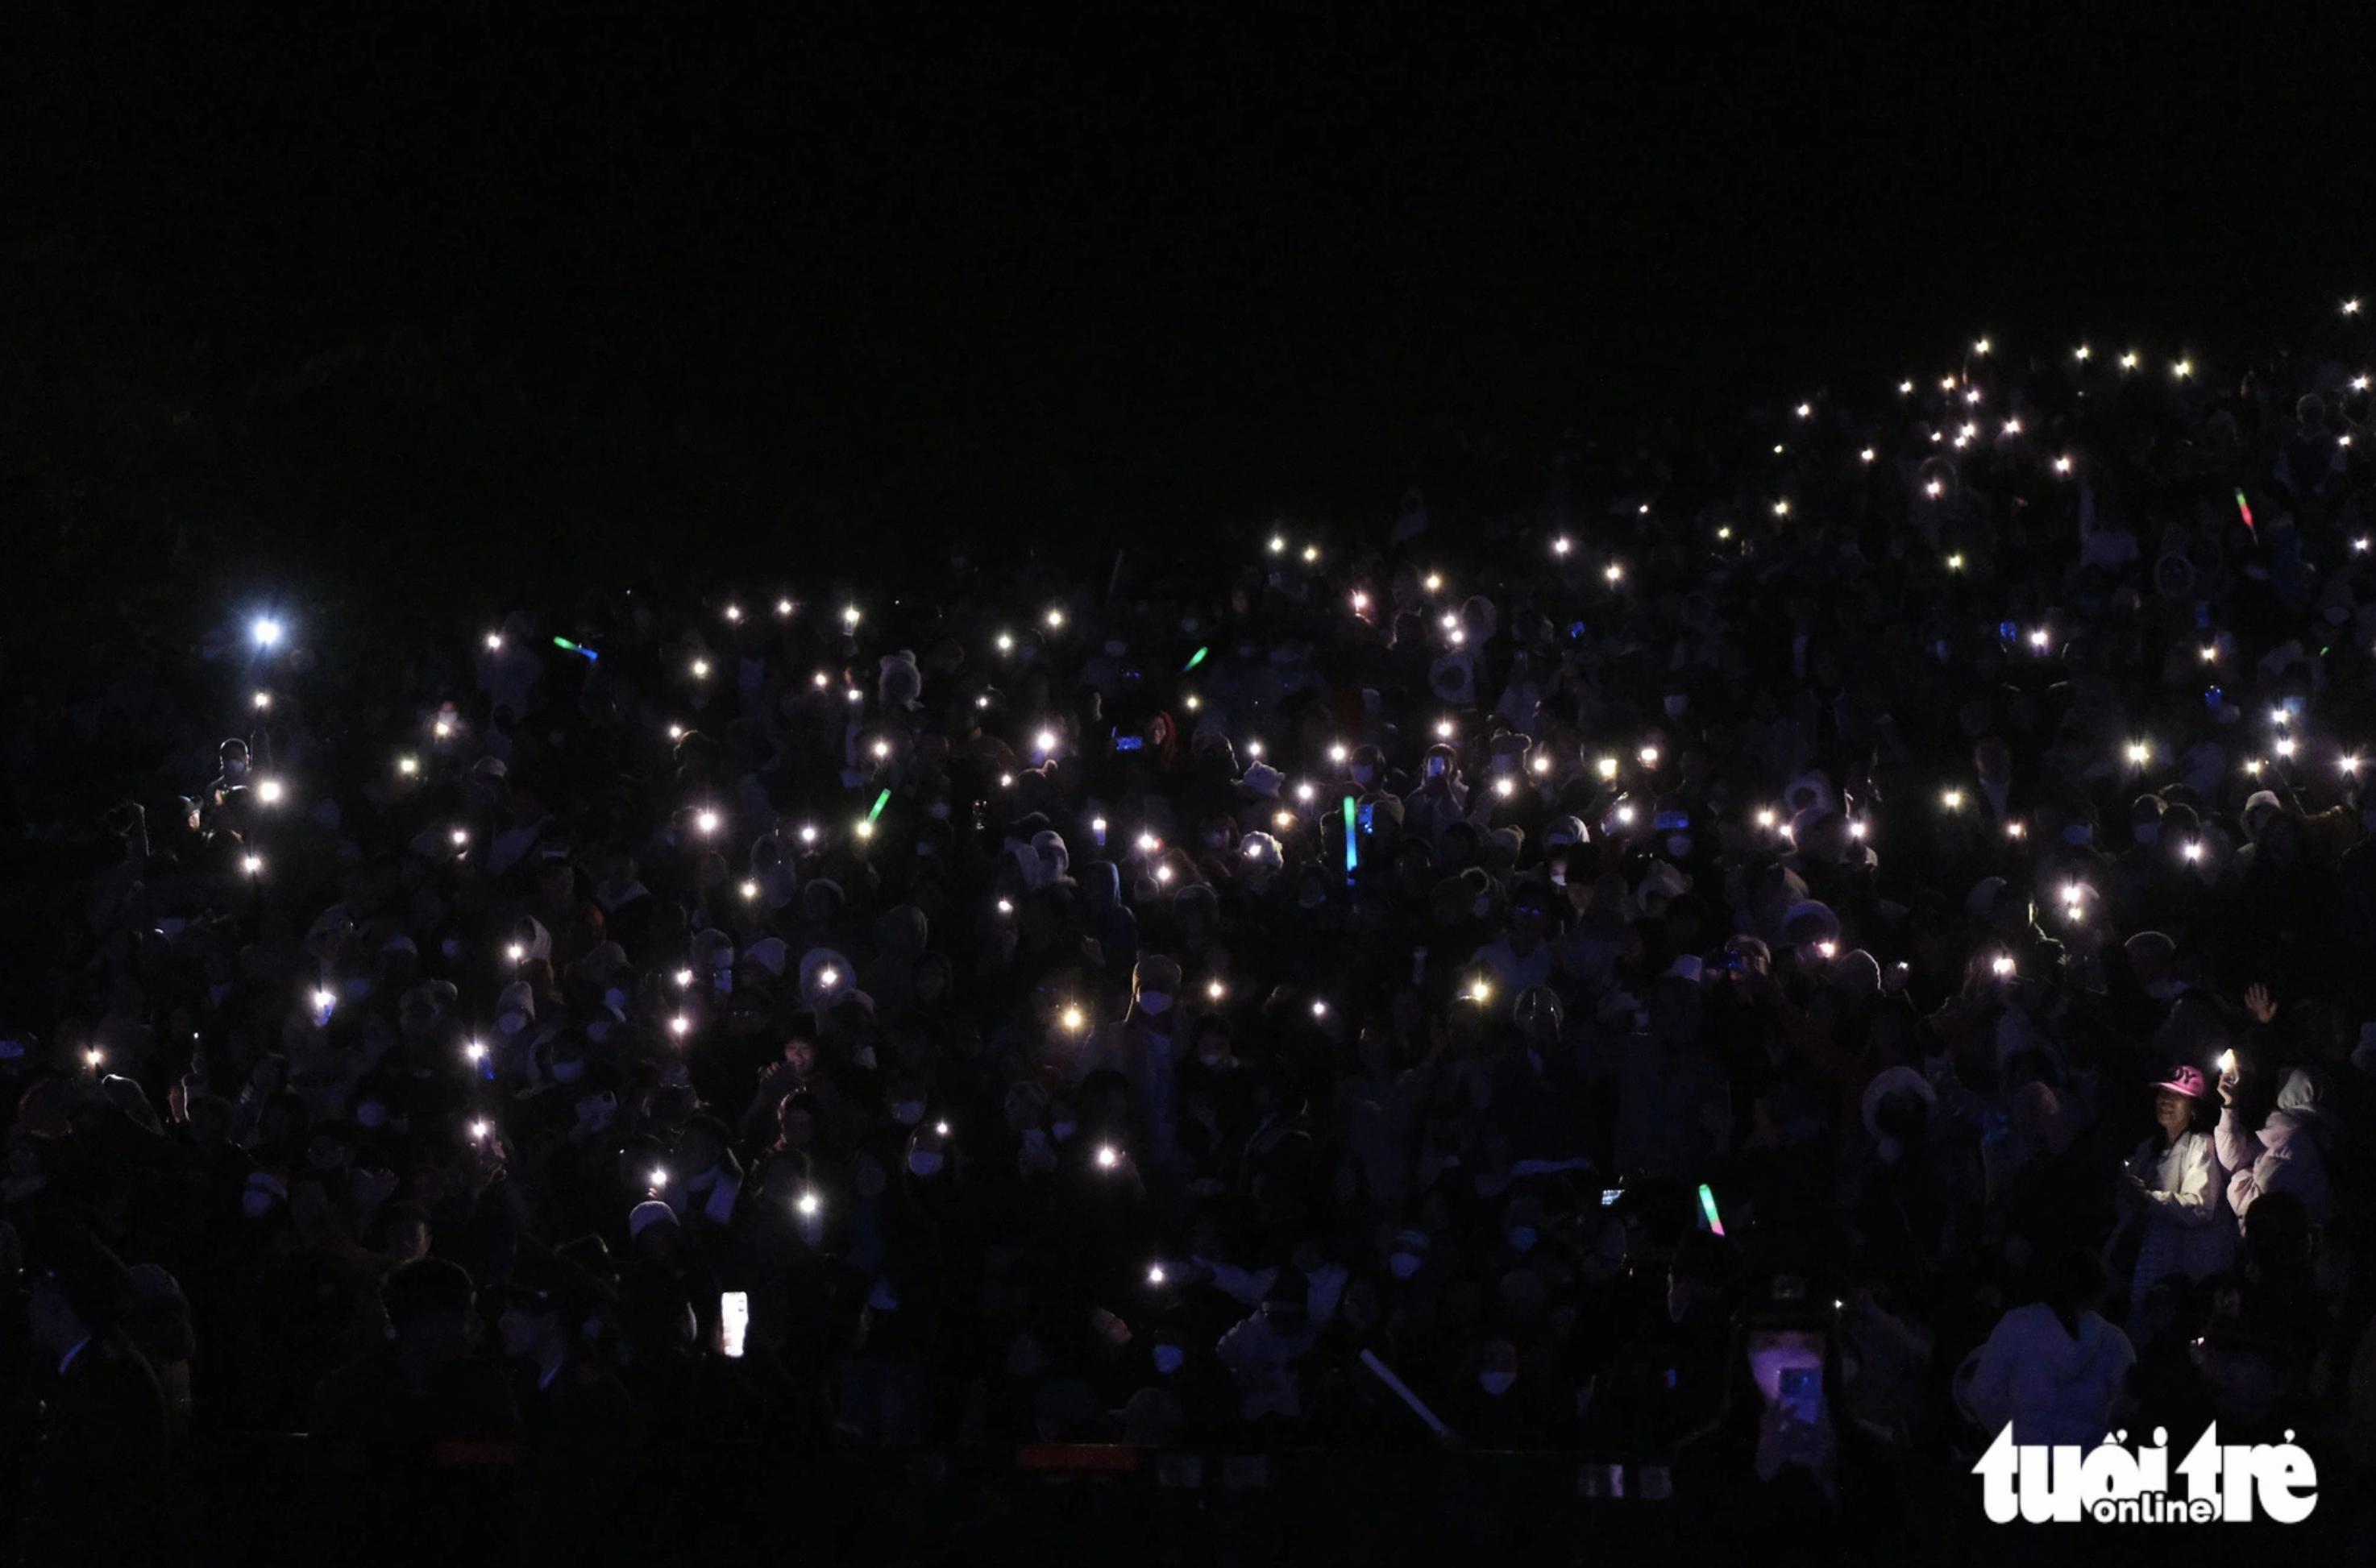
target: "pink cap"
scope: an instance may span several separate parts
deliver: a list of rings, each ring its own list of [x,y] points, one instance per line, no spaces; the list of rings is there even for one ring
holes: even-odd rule
[[[2206,1081],[2202,1072],[2193,1066],[2188,1065],[2176,1068],[2171,1079],[2153,1086],[2157,1089],[2165,1089],[2191,1098],[2203,1098],[2207,1092]]]

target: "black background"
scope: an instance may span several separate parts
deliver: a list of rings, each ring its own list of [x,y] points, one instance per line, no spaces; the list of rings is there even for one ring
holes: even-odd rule
[[[0,422],[0,516],[14,540],[12,632],[62,613],[287,581],[355,595],[433,580],[494,605],[534,585],[893,569],[955,539],[1092,556],[1125,539],[1201,543],[1283,517],[1374,527],[1418,481],[1442,515],[1517,504],[1553,445],[1593,418],[1672,411],[1723,423],[1760,398],[1864,394],[1952,362],[1973,333],[2043,355],[2085,339],[2193,353],[2218,377],[2370,278],[2364,39],[2275,18],[1965,7],[1949,18],[1809,8],[1287,9],[1268,15],[1158,4],[1066,13],[940,6],[377,7],[154,5],[9,12],[1,42],[11,144]]]

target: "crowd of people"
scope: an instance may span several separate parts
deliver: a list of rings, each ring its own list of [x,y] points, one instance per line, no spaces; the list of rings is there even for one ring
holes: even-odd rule
[[[1891,1505],[1908,1476],[1954,1476],[2009,1421],[2018,1442],[2091,1444],[2113,1428],[2305,1444],[2334,1496],[2376,1466],[2369,1154],[2376,1059],[2376,594],[2366,377],[2337,345],[2227,371],[2110,350],[1993,350],[1853,402],[1822,396],[1723,430],[1614,429],[1549,465],[1539,501],[1504,517],[1441,518],[1415,493],[1378,528],[1235,536],[1073,581],[1001,539],[899,596],[798,583],[801,540],[754,541],[759,569],[694,601],[622,590],[463,627],[434,608],[360,628],[291,602],[216,606],[6,741],[7,813],[76,873],[19,885],[0,1017],[17,1464],[8,1467],[30,1556],[130,1538],[176,1452],[223,1432],[299,1432],[345,1478],[504,1455],[531,1533],[565,1556],[720,1446],[1003,1449],[1058,1443],[1572,1449],[1803,1517]]]

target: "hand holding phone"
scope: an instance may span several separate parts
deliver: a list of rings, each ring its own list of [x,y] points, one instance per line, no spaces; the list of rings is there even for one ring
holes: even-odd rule
[[[748,1293],[742,1291],[723,1291],[719,1298],[719,1331],[722,1353],[729,1358],[740,1359],[744,1355],[749,1318]]]

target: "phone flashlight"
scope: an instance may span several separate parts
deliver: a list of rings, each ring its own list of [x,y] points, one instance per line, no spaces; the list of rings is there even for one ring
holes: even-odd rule
[[[719,1323],[722,1352],[726,1357],[739,1359],[744,1355],[749,1318],[748,1295],[743,1291],[723,1291],[719,1298]]]

